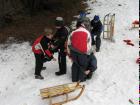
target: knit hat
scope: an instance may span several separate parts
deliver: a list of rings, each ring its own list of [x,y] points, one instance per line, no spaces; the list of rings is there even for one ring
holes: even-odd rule
[[[95,15],[93,20],[95,21],[99,21],[99,16],[97,15]]]
[[[57,26],[63,26],[64,25],[64,21],[63,17],[56,17],[55,24]]]

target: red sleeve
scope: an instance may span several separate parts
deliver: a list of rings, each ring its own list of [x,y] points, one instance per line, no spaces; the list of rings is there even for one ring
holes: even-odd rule
[[[45,50],[45,54],[46,54],[50,57],[54,56],[53,55],[49,50]]]

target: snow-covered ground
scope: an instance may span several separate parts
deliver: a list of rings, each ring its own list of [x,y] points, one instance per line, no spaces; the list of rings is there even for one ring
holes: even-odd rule
[[[97,58],[98,62],[98,68],[91,80],[85,82],[86,87],[84,92],[81,97],[77,100],[72,102],[67,103],[66,105],[131,105],[132,103],[128,101],[131,100],[135,105],[139,104],[139,73],[139,66],[135,62],[139,55],[139,44],[138,46],[139,41],[138,37],[139,33],[138,29],[130,30],[131,24],[133,20],[139,19],[139,0],[97,0],[97,3],[93,3],[91,0],[86,2],[89,4],[89,8],[91,8],[89,16],[92,19],[95,14],[100,15],[101,19],[108,13],[116,13],[115,30],[115,43],[110,42],[102,39],[101,52],[95,54]],[[42,74],[45,78],[45,80],[38,80],[34,79],[34,71],[35,61],[34,56],[31,50],[31,47],[28,42],[20,44],[15,44],[9,45],[6,49],[2,49],[4,45],[0,45],[0,105],[48,105],[47,100],[42,100],[39,95],[39,91],[41,88],[53,86],[71,82],[71,61],[67,60],[68,67],[68,72],[66,75],[58,77],[53,74],[58,70],[58,66],[57,62],[48,62],[44,64],[47,68],[47,70],[43,71],[42,70]],[[127,45],[122,41],[125,39],[131,39],[135,46],[131,46]]]

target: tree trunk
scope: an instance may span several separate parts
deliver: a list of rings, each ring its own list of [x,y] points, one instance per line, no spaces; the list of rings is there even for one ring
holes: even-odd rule
[[[0,28],[4,27],[5,23],[4,19],[5,9],[5,0],[0,0]]]

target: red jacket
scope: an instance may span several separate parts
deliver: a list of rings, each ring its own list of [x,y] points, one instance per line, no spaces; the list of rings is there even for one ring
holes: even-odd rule
[[[51,39],[49,39],[45,36],[41,35],[41,36],[37,38],[34,42],[32,46],[32,51],[36,54],[43,54],[48,56],[49,57],[53,57],[53,53],[49,50],[51,42]]]
[[[89,31],[82,27],[79,28],[72,32],[73,33],[69,36],[68,41],[68,45],[70,45],[77,51],[81,52],[82,53],[89,54],[91,51],[91,41],[92,43],[90,32]]]
[[[42,50],[40,49],[36,49],[35,46],[40,43],[40,42],[43,37],[43,35],[40,36],[40,37],[35,40],[32,46],[32,51],[37,54],[43,53],[42,52]]]

